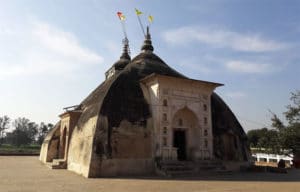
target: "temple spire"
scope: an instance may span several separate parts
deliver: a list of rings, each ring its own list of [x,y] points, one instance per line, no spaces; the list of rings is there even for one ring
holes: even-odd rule
[[[127,37],[125,37],[122,42],[123,44],[123,51],[121,56],[120,59],[131,60],[130,53],[129,45],[129,41]]]
[[[141,50],[145,52],[149,52],[147,51],[153,52],[154,49],[152,45],[151,36],[149,30],[149,26],[147,26],[147,33],[146,33],[144,42],[142,47]]]

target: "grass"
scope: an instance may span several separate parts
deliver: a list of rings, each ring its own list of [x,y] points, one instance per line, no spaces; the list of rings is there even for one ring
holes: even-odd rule
[[[17,154],[15,155],[21,154],[19,155],[28,154],[36,154],[38,155],[40,151],[40,145],[33,145],[35,144],[30,145],[26,145],[16,146],[8,144],[2,144],[0,147],[0,154],[6,155],[13,154]]]

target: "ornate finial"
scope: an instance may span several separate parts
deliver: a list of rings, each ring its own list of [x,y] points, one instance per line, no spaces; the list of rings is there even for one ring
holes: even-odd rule
[[[129,42],[127,38],[125,37],[122,42],[123,44],[123,52],[120,58],[120,59],[124,59],[129,60],[131,59],[130,56]]]
[[[147,33],[145,37],[144,43],[141,49],[141,50],[145,52],[148,51],[152,52],[154,49],[152,45],[151,36],[149,30],[149,26],[147,26]]]

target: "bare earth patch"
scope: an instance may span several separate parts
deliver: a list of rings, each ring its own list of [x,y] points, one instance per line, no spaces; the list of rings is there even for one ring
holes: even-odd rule
[[[300,187],[300,170],[290,170],[287,174],[265,173],[237,173],[228,175],[206,175],[190,178],[183,178],[169,179],[156,177],[116,178],[106,178],[88,179],[66,170],[51,170],[38,161],[37,157],[0,156],[0,192],[68,192],[103,192],[153,192],[157,191],[170,192],[187,192],[191,191],[208,192],[218,192],[223,191],[230,192],[234,191],[243,192],[263,192],[267,191],[274,192],[284,191],[293,192],[299,191]]]

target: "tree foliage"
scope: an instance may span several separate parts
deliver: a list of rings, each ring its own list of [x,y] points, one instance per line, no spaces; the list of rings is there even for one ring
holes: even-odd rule
[[[40,125],[37,124],[24,117],[15,119],[12,123],[12,128],[14,129],[10,132],[7,132],[5,138],[2,137],[4,137],[4,131],[9,128],[10,119],[6,116],[2,117],[0,117],[0,135],[3,141],[4,141],[8,144],[11,144],[16,146],[32,144],[41,144],[49,130],[54,126],[51,124],[40,123]]]
[[[288,105],[287,108],[288,109],[285,113],[284,111],[285,116],[289,123],[289,126],[295,126],[293,125],[299,126],[300,122],[300,92],[299,90],[295,93],[291,93],[292,95],[290,99],[292,102],[292,104]]]
[[[10,118],[7,116],[2,116],[4,117],[0,117],[0,146],[2,145],[4,137],[4,135],[6,131],[9,127],[10,122]]]
[[[278,142],[279,140],[279,136],[277,131],[273,129],[261,128],[263,129],[257,129],[248,131],[247,136],[248,134],[248,139],[250,143],[250,146],[254,148],[257,148],[266,150],[266,152],[274,153],[278,153],[280,150],[280,146]]]
[[[296,91],[295,93],[291,93],[290,101],[291,99],[291,104],[287,105],[287,110],[283,113],[285,117],[287,124],[285,125],[283,121],[275,114],[271,112],[272,116],[271,120],[273,129],[269,129],[263,128],[264,129],[251,130],[247,133],[251,148],[252,147],[269,149],[272,152],[281,153],[287,150],[291,150],[294,154],[299,155],[300,153],[300,91]]]
[[[291,93],[292,95],[290,99],[292,103],[287,106],[287,111],[282,114],[284,114],[288,124],[286,126],[274,113],[272,119],[272,126],[276,128],[279,132],[280,138],[280,143],[283,149],[290,149],[295,154],[300,154],[300,91],[296,91],[295,93]]]
[[[7,141],[14,145],[18,146],[22,145],[26,145],[34,142],[35,140],[36,135],[38,132],[38,126],[36,123],[32,122],[30,122],[30,120],[26,118],[18,118],[14,120],[13,125],[15,129],[10,133],[7,136]]]
[[[38,144],[42,144],[43,141],[46,135],[51,128],[52,130],[53,124],[50,123],[46,124],[43,122],[41,122],[38,128],[38,132],[37,141]]]

